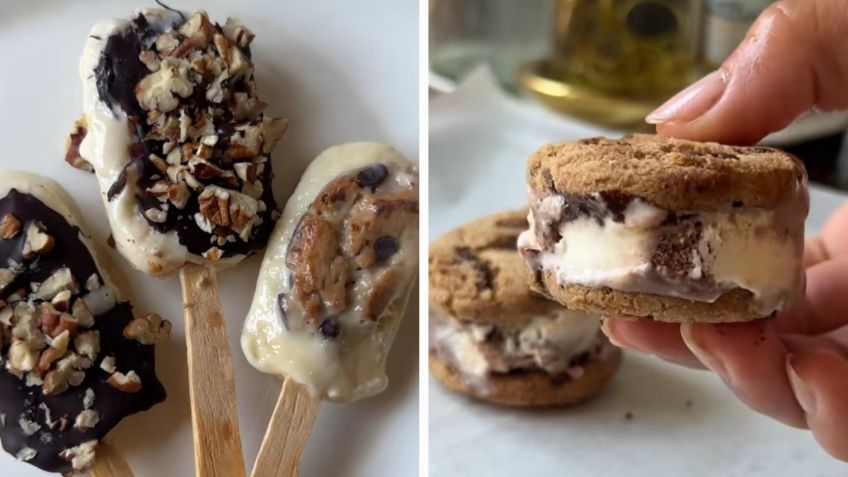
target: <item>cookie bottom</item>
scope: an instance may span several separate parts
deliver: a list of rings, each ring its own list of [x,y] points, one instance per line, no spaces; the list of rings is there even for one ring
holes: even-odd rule
[[[489,376],[482,385],[473,385],[452,366],[438,356],[430,353],[429,363],[431,372],[443,386],[454,392],[498,404],[521,407],[539,407],[574,404],[584,400],[600,391],[616,374],[622,359],[621,349],[615,348],[609,351],[607,355],[602,358],[591,360],[584,365],[584,373],[581,377],[561,381],[547,373],[539,371],[523,372],[514,374]]]
[[[702,302],[680,298],[635,292],[625,292],[604,287],[595,288],[578,285],[559,285],[554,272],[549,271],[542,274],[530,285],[533,290],[558,302],[571,309],[575,309],[604,316],[629,319],[646,319],[665,322],[682,323],[700,322],[707,323],[719,323],[746,322],[769,317],[758,312],[756,300],[753,294],[746,290],[737,288],[723,294],[714,302]]]

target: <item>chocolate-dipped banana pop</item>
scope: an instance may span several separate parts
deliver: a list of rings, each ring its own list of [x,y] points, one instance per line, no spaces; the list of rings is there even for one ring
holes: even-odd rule
[[[321,399],[346,402],[380,393],[388,385],[385,370],[386,359],[417,275],[418,255],[418,177],[416,168],[393,148],[377,143],[352,143],[333,147],[319,155],[306,170],[273,233],[262,264],[255,295],[242,335],[242,347],[249,362],[262,372],[285,377],[283,389],[252,475],[270,475],[271,469],[280,469],[281,475],[293,475]]]
[[[217,294],[215,271],[232,265],[264,247],[279,213],[271,189],[270,153],[287,128],[285,119],[266,117],[262,111],[267,105],[258,99],[250,46],[254,35],[237,21],[229,18],[224,25],[212,24],[203,10],[190,15],[174,10],[160,8],[144,10],[129,20],[107,20],[93,26],[80,63],[85,113],[70,136],[66,160],[78,167],[93,169],[98,180],[117,248],[134,267],[154,275],[166,275],[180,269],[186,312],[186,330],[195,445],[197,475],[239,476],[245,473],[239,437],[231,356]]]
[[[96,248],[84,231],[74,202],[56,182],[37,175],[20,172],[0,172],[0,344],[2,368],[0,372],[0,439],[5,450],[19,459],[49,472],[66,473],[88,469],[94,462],[99,441],[126,416],[148,409],[165,400],[165,390],[155,374],[154,344],[167,339],[172,325],[153,314],[136,317],[122,290],[116,286],[98,258]]]
[[[139,270],[156,275],[170,274],[189,262],[224,268],[265,247],[277,210],[271,190],[270,152],[286,130],[286,119],[266,117],[262,111],[268,105],[257,98],[250,47],[254,35],[237,21],[229,18],[224,25],[212,24],[204,11],[191,15],[164,9],[146,9],[130,20],[105,20],[92,27],[80,62],[84,115],[69,138],[71,147],[65,159],[79,167],[92,169],[97,177],[116,245],[124,257]]]

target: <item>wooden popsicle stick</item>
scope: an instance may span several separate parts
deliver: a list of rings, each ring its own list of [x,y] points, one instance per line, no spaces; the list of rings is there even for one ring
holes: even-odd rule
[[[180,271],[184,304],[185,324],[194,445],[196,477],[243,477],[245,473],[236,406],[236,397],[232,357],[225,324],[218,296],[218,286],[215,270],[201,265],[187,264]]]
[[[320,407],[320,399],[312,395],[306,387],[289,378],[285,378],[276,406],[261,445],[251,476],[256,477],[297,477],[301,458]]]
[[[134,475],[125,459],[120,451],[106,442],[101,441],[97,448],[94,465],[91,467],[90,472],[93,477],[134,477]]]

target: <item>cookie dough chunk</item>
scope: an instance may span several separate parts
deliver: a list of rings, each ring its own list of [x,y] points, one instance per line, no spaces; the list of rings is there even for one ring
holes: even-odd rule
[[[431,245],[429,262],[430,316],[430,368],[435,377],[448,389],[495,403],[519,406],[544,406],[576,403],[596,393],[610,381],[619,367],[622,352],[610,344],[601,331],[598,317],[580,311],[570,310],[532,293],[527,284],[530,275],[515,247],[519,234],[527,228],[527,210],[500,213],[474,221],[447,234]]]
[[[165,390],[155,374],[154,345],[167,339],[172,325],[157,315],[133,316],[133,310],[98,259],[94,246],[82,230],[72,199],[54,181],[32,174],[0,171],[0,350],[0,441],[8,453],[45,471],[66,474],[84,470],[93,463],[97,442],[126,416],[149,409],[166,398]]]
[[[672,139],[649,135],[631,135],[617,140],[594,138],[545,146],[529,157],[527,178],[531,211],[529,229],[521,235],[518,247],[532,273],[532,289],[570,307],[604,315],[675,322],[741,322],[767,317],[784,309],[800,298],[804,289],[803,255],[804,221],[808,211],[807,176],[801,162],[789,154],[765,147],[737,147]]]

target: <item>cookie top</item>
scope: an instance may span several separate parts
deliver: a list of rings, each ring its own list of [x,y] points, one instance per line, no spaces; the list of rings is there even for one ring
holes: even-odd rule
[[[461,320],[483,322],[494,324],[512,324],[561,309],[560,305],[535,295],[529,288],[530,273],[516,249],[517,236],[528,227],[526,209],[499,213],[475,220],[444,235],[429,247],[429,302],[433,310]]]
[[[634,133],[615,140],[599,137],[547,145],[539,149],[529,158],[527,179],[531,189],[538,193],[556,192],[566,194],[588,195],[597,192],[623,193],[643,198],[666,210],[679,211],[718,211],[741,207],[773,208],[786,201],[794,199],[803,190],[806,183],[806,173],[802,163],[792,155],[772,148],[728,146],[715,143],[705,143]]]

